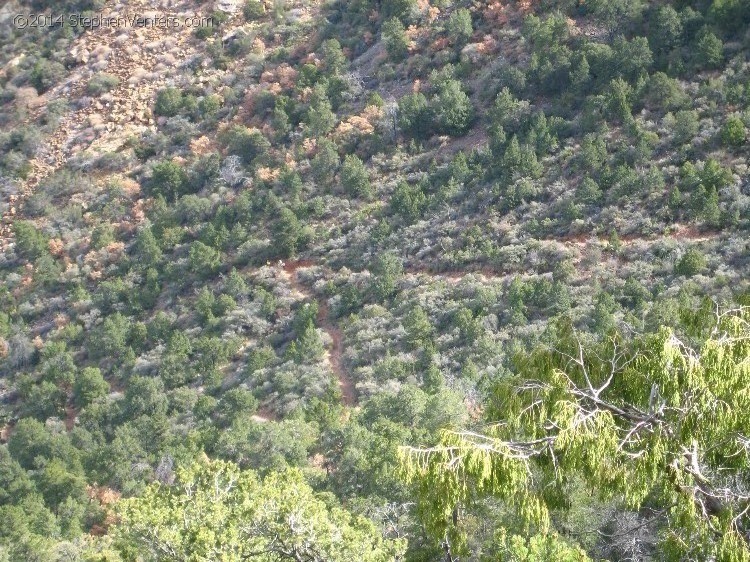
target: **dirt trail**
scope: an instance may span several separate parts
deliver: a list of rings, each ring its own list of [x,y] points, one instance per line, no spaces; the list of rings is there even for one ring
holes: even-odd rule
[[[283,270],[288,278],[291,285],[294,289],[309,298],[315,299],[318,305],[317,323],[330,337],[332,341],[331,348],[326,350],[326,356],[332,372],[336,376],[342,395],[342,400],[345,405],[352,407],[356,404],[356,392],[354,382],[344,366],[343,357],[343,331],[331,320],[328,303],[325,299],[317,297],[305,284],[300,281],[297,275],[298,270],[310,268],[319,265],[313,260],[297,260],[283,263]]]
[[[65,408],[65,416],[64,421],[65,427],[68,432],[72,431],[75,426],[75,423],[78,415],[78,411],[72,405],[68,404]]]
[[[330,349],[326,349],[326,357],[332,371],[338,381],[342,394],[342,400],[344,404],[351,407],[356,405],[356,387],[344,364],[343,358],[344,350],[344,336],[342,330],[332,321],[328,304],[326,299],[316,296],[306,284],[301,281],[297,275],[298,271],[315,267],[328,268],[315,259],[301,259],[278,263],[294,291],[305,298],[313,299],[318,303],[317,325],[328,334],[332,342]],[[506,274],[499,273],[488,267],[472,270],[452,270],[438,271],[428,266],[405,267],[405,272],[410,275],[427,275],[433,278],[443,279],[447,282],[453,284],[460,282],[463,278],[470,274],[478,276],[486,279],[505,278]],[[260,414],[263,419],[274,419],[269,409]]]
[[[672,227],[671,231],[667,233],[658,234],[648,237],[637,235],[624,235],[620,236],[620,242],[625,247],[638,244],[650,244],[661,240],[668,239],[686,240],[692,242],[703,242],[717,239],[722,236],[722,232],[713,230],[700,230],[697,226],[681,223],[674,223]],[[545,239],[543,241],[559,243],[567,247],[580,249],[585,247],[592,242],[596,240],[602,243],[607,243],[610,237],[606,236],[599,237],[590,233],[579,234]]]
[[[319,297],[304,283],[297,276],[298,271],[320,266],[330,274],[332,270],[317,259],[308,259],[278,262],[293,291],[304,298],[316,300],[318,307],[317,324],[331,337],[332,345],[326,351],[326,356],[332,371],[338,380],[343,402],[350,407],[356,405],[356,391],[354,383],[344,364],[343,357],[343,332],[331,319],[327,300]],[[424,275],[434,279],[440,279],[452,284],[457,284],[470,274],[486,281],[508,279],[512,275],[497,271],[490,266],[470,267],[459,269],[448,268],[443,270],[427,265],[405,266],[404,271],[406,275]],[[651,243],[664,238],[670,238],[700,242],[712,240],[721,236],[720,231],[701,232],[689,225],[677,224],[673,232],[652,238],[647,238],[636,236],[623,236],[621,240],[624,246],[640,243]],[[548,240],[581,252],[594,238],[590,235],[580,235]],[[259,413],[261,419],[276,419],[270,409]],[[599,238],[599,242],[605,242],[605,238]]]

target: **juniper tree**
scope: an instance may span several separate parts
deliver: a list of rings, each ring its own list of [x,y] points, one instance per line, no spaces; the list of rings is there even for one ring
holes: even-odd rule
[[[328,184],[332,181],[336,174],[340,165],[340,159],[335,143],[325,139],[319,143],[318,151],[311,163],[311,167],[313,175],[316,181],[322,184]]]
[[[648,501],[660,539],[659,560],[707,559],[749,561],[750,499],[747,474],[750,467],[750,393],[747,385],[750,361],[750,310],[744,308],[715,314],[707,308],[694,315],[690,331],[696,344],[667,327],[627,340],[616,332],[600,341],[583,342],[569,323],[558,324],[552,343],[514,357],[515,374],[498,382],[490,396],[481,429],[447,430],[433,447],[401,447],[402,475],[416,486],[420,500],[420,514],[427,529],[451,552],[460,552],[465,544],[458,513],[482,497],[494,496],[504,501],[531,533],[549,536],[551,510],[569,508],[571,484],[578,478],[605,500],[619,502],[626,508],[637,510]]]
[[[395,17],[384,22],[382,29],[383,42],[390,58],[395,61],[400,61],[407,55],[409,46],[409,39],[403,24]]]
[[[454,136],[460,136],[466,133],[472,125],[474,117],[474,109],[470,99],[463,90],[460,81],[449,79],[440,84],[435,95],[431,100],[432,117],[439,132]]]
[[[30,261],[35,260],[48,252],[48,241],[46,236],[30,221],[16,221],[13,225],[13,229],[16,239],[16,251],[19,256]]]
[[[343,186],[349,195],[353,197],[359,197],[365,199],[370,199],[373,194],[368,172],[361,159],[355,155],[347,155],[344,160],[341,172],[341,181]]]
[[[404,549],[403,540],[385,540],[372,522],[363,517],[350,514],[329,497],[313,492],[300,471],[292,470],[267,475],[262,481],[253,471],[242,471],[232,463],[216,461],[200,463],[177,470],[176,481],[170,486],[154,483],[147,488],[141,496],[123,501],[117,507],[118,523],[113,532],[118,550],[129,559],[131,553],[144,560],[188,560],[204,561],[221,559],[230,562],[252,559],[260,562],[283,561],[338,561],[389,562],[399,559]]]
[[[746,130],[743,120],[736,116],[730,116],[725,122],[721,132],[721,137],[722,141],[726,146],[737,147],[741,146],[745,143],[746,137]]]
[[[473,31],[471,13],[465,8],[459,8],[451,14],[446,25],[446,30],[449,37],[457,47],[462,47],[471,38]]]
[[[406,340],[411,348],[428,347],[434,347],[433,336],[434,329],[427,314],[422,307],[417,305],[412,308],[405,318],[404,323],[406,331]]]
[[[309,135],[313,138],[320,138],[326,135],[332,129],[336,122],[336,116],[332,109],[331,104],[322,85],[316,85],[312,93],[308,110],[305,116],[305,122]]]
[[[399,128],[406,134],[419,139],[427,138],[431,132],[430,109],[426,97],[421,92],[408,94],[401,98],[398,103],[397,119]]]

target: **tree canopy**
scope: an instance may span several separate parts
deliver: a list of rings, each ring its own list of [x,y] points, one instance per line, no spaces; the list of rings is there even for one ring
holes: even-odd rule
[[[316,494],[305,481],[301,472],[293,469],[260,478],[255,472],[240,469],[232,463],[219,461],[206,461],[178,470],[173,484],[154,483],[147,488],[141,496],[123,501],[118,508],[120,521],[115,531],[117,544],[126,559],[153,560],[236,561],[255,560],[259,562],[294,561],[386,562],[396,560],[405,547],[402,541],[384,540],[373,524],[363,517],[352,515],[337,505],[332,496]]]
[[[750,375],[750,313],[744,308],[705,317],[701,338],[680,337],[669,327],[629,339],[615,332],[601,342],[586,342],[566,324],[559,325],[552,343],[516,357],[517,373],[498,384],[481,428],[446,432],[434,447],[406,447],[401,450],[404,476],[419,487],[424,521],[434,534],[461,550],[461,525],[456,523],[455,511],[486,495],[500,497],[530,528],[545,534],[550,527],[550,512],[564,506],[572,481],[579,478],[603,499],[616,500],[628,509],[637,510],[648,504],[660,531],[660,553],[664,560],[705,559],[750,560],[747,533],[750,528],[750,497],[745,493],[750,462],[750,393],[747,386]]]

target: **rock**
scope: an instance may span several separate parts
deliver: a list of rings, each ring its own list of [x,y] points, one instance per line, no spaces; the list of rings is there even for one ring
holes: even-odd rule
[[[216,9],[231,14],[237,13],[241,10],[243,3],[241,0],[218,0],[215,4]]]

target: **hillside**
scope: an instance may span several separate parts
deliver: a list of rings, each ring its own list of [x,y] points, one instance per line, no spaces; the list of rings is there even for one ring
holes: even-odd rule
[[[746,405],[750,287],[750,6],[742,0],[475,0],[225,0],[216,2],[192,0],[12,0],[0,10],[0,560],[574,560],[750,560],[748,506]],[[563,426],[558,409],[581,400],[595,406],[567,429],[580,432],[606,411],[597,433],[523,450],[523,458],[544,459],[511,472],[512,442],[536,443]],[[547,403],[547,394],[518,409],[537,378],[553,398],[530,422],[524,416]],[[675,454],[628,472],[628,461],[672,448]],[[486,451],[501,461],[439,455],[447,451]],[[610,421],[624,440],[611,450],[604,446]],[[570,369],[570,389],[546,371]],[[703,412],[691,426],[670,411]],[[665,375],[684,359],[689,375]],[[628,448],[645,426],[653,437]],[[718,400],[710,407],[693,396],[705,392]],[[673,486],[657,484],[656,474],[669,475]],[[590,458],[601,442],[600,465]]]

